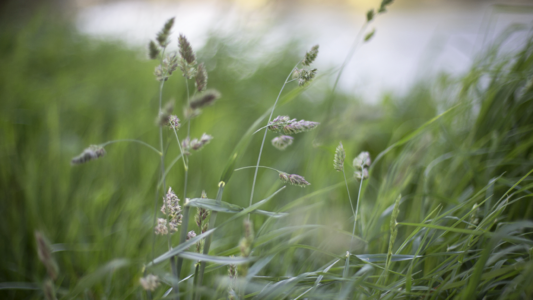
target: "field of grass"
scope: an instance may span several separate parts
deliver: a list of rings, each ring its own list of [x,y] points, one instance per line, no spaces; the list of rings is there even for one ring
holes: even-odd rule
[[[105,157],[75,167],[69,161],[90,145],[120,139],[139,139],[159,149],[159,127],[154,123],[159,109],[159,84],[152,73],[158,62],[146,59],[146,50],[87,38],[65,24],[40,15],[25,24],[6,24],[0,35],[0,233],[0,299],[42,299],[52,285],[58,299],[158,299],[165,298],[246,299],[533,299],[533,199],[533,40],[524,41],[524,46],[514,53],[501,52],[498,46],[516,31],[529,29],[513,27],[476,59],[469,72],[460,76],[441,75],[413,86],[407,96],[385,95],[380,102],[371,106],[355,96],[331,90],[338,69],[318,70],[317,77],[303,88],[294,81],[286,85],[274,114],[321,122],[315,130],[295,135],[294,143],[282,152],[269,143],[276,136],[269,131],[259,164],[304,177],[312,185],[302,188],[282,183],[277,172],[260,167],[253,198],[259,209],[278,214],[250,214],[254,234],[243,242],[251,248],[249,256],[241,254],[247,211],[217,202],[216,230],[205,232],[211,243],[207,256],[197,255],[195,246],[180,249],[181,227],[174,236],[154,236],[154,211],[161,218],[162,188],[156,189],[161,174],[159,154],[137,143],[108,144]],[[257,44],[214,35],[203,49],[195,49],[198,61],[205,62],[209,76],[208,86],[221,92],[221,98],[191,122],[191,137],[200,137],[204,131],[215,138],[200,151],[189,156],[187,198],[199,198],[204,189],[208,199],[215,199],[224,180],[222,201],[245,209],[249,204],[255,168],[243,169],[228,175],[227,170],[256,165],[264,132],[252,133],[267,124],[269,113],[286,78],[311,45],[291,44],[257,61]],[[163,137],[166,166],[177,160],[164,181],[176,192],[185,213],[184,186],[185,171],[173,130],[164,129]],[[179,69],[164,84],[162,103],[174,99],[174,111],[181,118],[180,141],[187,137],[187,126],[181,114],[188,101],[185,81]],[[37,253],[36,230],[48,238],[59,270],[53,283]],[[354,207],[360,193],[359,216],[353,237],[354,218],[342,173],[334,171],[333,158],[340,141],[345,148],[347,185]],[[176,282],[168,255],[153,267],[149,264],[169,250],[169,243],[183,260],[178,293],[166,293]],[[354,177],[353,159],[364,150],[372,157],[368,179],[361,182]],[[153,291],[145,291],[138,281],[149,274],[158,275],[161,284]],[[195,289],[195,269],[198,258],[206,263],[202,284]],[[239,263],[236,279],[228,280],[228,264]],[[188,228],[200,233],[193,220],[197,209],[191,206]]]

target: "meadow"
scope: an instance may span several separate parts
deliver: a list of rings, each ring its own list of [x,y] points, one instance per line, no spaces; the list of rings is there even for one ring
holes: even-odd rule
[[[297,80],[290,82],[294,67],[312,70],[300,64],[313,45],[302,45],[297,40],[257,60],[258,42],[213,34],[202,49],[192,49],[208,73],[207,86],[220,92],[220,99],[189,121],[183,115],[194,99],[202,99],[193,75],[186,82],[179,67],[166,81],[157,81],[153,70],[161,61],[148,59],[148,49],[133,49],[116,42],[103,41],[81,35],[71,25],[40,14],[26,24],[6,23],[0,34],[0,161],[0,230],[3,242],[0,251],[0,298],[5,299],[514,299],[533,298],[533,271],[533,203],[531,199],[533,160],[533,39],[514,52],[502,52],[499,46],[524,26],[512,27],[480,54],[467,73],[455,77],[444,73],[415,84],[406,95],[386,94],[374,105],[333,88],[340,65],[318,72],[300,87]],[[276,98],[280,98],[270,121],[279,115],[321,123],[307,132],[295,134],[292,144],[280,151],[270,143],[277,136],[266,128]],[[180,225],[173,235],[154,235],[155,218],[165,218],[160,209],[169,186],[180,200]],[[86,147],[123,139],[137,139],[152,146],[126,141],[105,145],[105,155],[79,165],[70,164]],[[369,152],[368,178],[362,180],[353,174],[363,171],[351,162],[362,152]],[[170,100],[181,123],[179,130],[169,129],[164,107]],[[181,143],[188,136],[199,139],[205,132],[213,137],[198,150]],[[203,235],[194,217],[202,209],[210,210]],[[292,174],[303,176],[308,186],[296,177],[296,186],[282,176]],[[185,234],[194,229],[197,235],[186,243]],[[170,39],[169,52],[178,48],[178,41]],[[255,168],[261,150],[261,165],[271,168]],[[345,160],[337,148],[342,141]],[[359,209],[355,223],[354,208]]]

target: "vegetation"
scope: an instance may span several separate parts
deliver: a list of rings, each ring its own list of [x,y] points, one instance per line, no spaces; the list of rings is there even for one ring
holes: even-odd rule
[[[0,114],[0,152],[1,230],[0,293],[2,299],[76,298],[95,299],[158,299],[162,298],[245,299],[528,299],[533,297],[532,227],[533,117],[533,39],[515,53],[502,53],[498,46],[521,27],[513,27],[480,56],[467,74],[456,77],[445,74],[417,85],[406,96],[386,95],[379,104],[368,104],[327,84],[339,71],[317,70],[313,79],[312,60],[321,58],[309,46],[288,45],[260,61],[249,59],[259,45],[214,35],[195,57],[208,72],[208,88],[215,87],[222,98],[189,123],[180,114],[181,128],[176,131],[162,126],[173,120],[170,114],[200,107],[201,93],[192,98],[195,78],[191,75],[188,84],[178,69],[165,81],[165,72],[175,64],[139,59],[139,52],[116,44],[93,40],[42,16],[23,27],[0,31]],[[270,140],[277,136],[263,127],[278,114],[321,122],[314,130],[261,145],[263,134]],[[165,216],[159,210],[170,185],[180,200],[180,225],[175,235],[154,235],[154,215]],[[186,52],[185,39],[180,38],[180,70],[201,69]],[[156,59],[166,45],[164,28],[152,46],[150,56]],[[156,148],[125,142],[82,150],[89,146],[122,139],[138,139]],[[214,137],[200,152],[194,152],[193,136],[199,144],[205,131]],[[305,57],[305,66],[299,65],[297,81],[289,82],[281,94],[283,81]],[[287,185],[295,173],[311,184],[305,188]],[[174,110],[165,117],[166,102],[174,98]],[[165,70],[155,81],[154,66],[160,63]],[[166,222],[171,222],[178,213],[168,210]],[[189,136],[190,156],[181,145]],[[273,115],[271,110],[279,92],[281,96]],[[367,151],[372,160],[368,162],[359,153]]]

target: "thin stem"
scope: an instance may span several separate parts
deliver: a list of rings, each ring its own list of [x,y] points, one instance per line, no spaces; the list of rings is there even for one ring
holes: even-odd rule
[[[163,136],[163,131],[162,126],[159,126],[159,136],[161,159],[161,173],[163,185],[163,192],[164,192],[166,188],[165,175],[165,169],[164,162],[165,154],[164,156]],[[164,84],[164,80],[162,80],[161,83],[160,87],[159,100],[159,112],[161,112],[162,97],[162,93]]]
[[[188,170],[188,167],[185,161],[184,155],[179,138],[177,134],[177,132],[175,128],[173,128],[173,130],[175,134],[175,136],[177,140],[178,145],[180,150],[181,156],[183,160],[184,168],[186,170]]]
[[[184,181],[184,198],[186,198],[188,178],[188,164],[189,160],[187,156],[187,166],[185,170]],[[188,79],[186,78],[185,77],[187,96],[187,105],[191,104],[190,103],[190,97],[188,83]],[[190,134],[191,120],[192,119],[188,118],[187,125],[187,138],[191,139],[190,138]]]
[[[179,244],[185,242],[187,234],[189,217],[189,207],[185,206],[184,210],[184,214],[181,231]],[[185,172],[184,177],[184,190],[183,195],[184,201],[187,197],[188,173],[188,169],[189,157],[183,157],[184,161]],[[183,258],[179,257],[177,259],[177,263],[176,267],[177,271],[177,279],[179,280],[181,269],[183,262]],[[185,76],[186,89],[187,95],[187,105],[191,104],[190,103],[190,97],[188,84],[188,80]],[[192,119],[188,118],[187,123],[187,136],[186,138],[190,139],[190,126],[191,120]],[[178,138],[178,143],[180,146],[180,151],[182,151],[181,145]],[[179,300],[179,293],[178,292],[177,296]],[[177,139],[177,132],[176,137]]]
[[[99,146],[104,147],[110,144],[111,144],[119,142],[133,142],[141,144],[155,151],[158,155],[162,155],[162,153],[154,147],[145,142],[139,140],[133,139],[118,139],[120,140],[115,140],[109,141],[99,145]]]
[[[343,173],[345,181],[345,183],[347,190],[348,195],[351,208],[352,212],[354,215],[354,221],[356,217],[355,215],[355,212],[352,202],[348,186],[347,180],[344,169],[344,165],[343,168]]]
[[[266,138],[267,132],[268,131],[265,127],[265,130],[258,157],[256,168],[255,172],[254,173],[253,183],[251,193],[249,204],[249,206],[251,206],[253,202],[254,191],[255,187],[256,180],[261,158],[262,152]],[[268,120],[267,125],[272,119],[272,117],[276,106],[282,93],[282,92],[286,85],[294,70],[298,65],[299,63],[292,68],[283,85],[277,97]],[[250,214],[248,214],[248,219],[250,219]]]
[[[171,170],[172,168],[175,164],[182,156],[182,154],[179,154],[169,165],[166,169],[165,172],[165,178]],[[157,188],[160,188],[162,184],[162,180],[160,180],[157,185]]]
[[[360,185],[358,193],[358,197],[357,199],[355,215],[354,220],[354,225],[351,240],[350,245],[352,244],[353,240],[353,236],[355,235],[355,231],[357,220],[358,211],[359,207],[359,202],[362,188],[363,178],[362,179],[361,177],[360,182],[361,180]]]
[[[242,170],[244,169],[255,168],[259,167],[260,168],[264,168],[273,170],[278,172],[279,173],[287,173],[273,168],[265,166],[245,166],[247,167],[243,167],[233,170],[236,171]]]

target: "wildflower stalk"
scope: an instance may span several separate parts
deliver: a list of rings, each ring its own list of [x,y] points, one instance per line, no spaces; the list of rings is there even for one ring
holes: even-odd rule
[[[183,214],[183,219],[181,231],[179,244],[185,243],[187,236],[190,209],[189,205],[185,205],[185,206]],[[188,165],[189,161],[188,156],[183,158],[185,166],[184,183],[184,199],[187,199],[186,193],[187,195],[188,173]],[[177,259],[177,263],[176,267],[177,271],[177,279],[179,280],[183,263],[183,258],[179,257]],[[185,77],[186,88],[187,94],[187,105],[191,104],[190,103],[190,98],[189,94],[188,81],[187,77]],[[192,120],[188,117],[187,124],[187,136],[186,138],[190,139],[190,121]],[[181,144],[178,140],[178,144],[180,145],[180,151],[182,151]],[[178,297],[179,300],[179,294]]]
[[[206,263],[205,261],[201,261],[200,266],[197,283],[196,290],[195,300],[200,299],[200,294],[198,291],[202,284],[204,272],[205,271]],[[225,185],[225,182],[221,181],[219,184],[219,188],[216,199],[218,205],[220,203]],[[209,226],[207,230],[214,228],[216,221],[217,211],[212,211],[209,222]],[[212,235],[208,235],[210,236],[206,237],[203,252],[203,254],[207,255],[209,251],[210,246],[212,237]]]
[[[256,167],[254,175],[249,205],[250,206],[252,205],[253,201],[254,192],[257,175],[260,164],[261,157],[268,130],[268,126],[267,128],[265,128],[264,134],[259,153]],[[298,62],[291,70],[284,83],[282,87],[272,108],[267,124],[271,122],[274,111],[281,95],[285,87],[292,75],[294,70],[298,66]],[[250,214],[248,214],[248,221],[250,218]]]
[[[185,170],[184,181],[184,198],[186,199],[187,186],[188,180],[188,166]],[[187,105],[190,105],[190,99],[188,83],[188,79],[185,77],[186,88],[187,94]],[[191,118],[188,118],[187,124],[188,122],[187,129],[187,138],[191,139],[190,138],[190,128]],[[186,158],[187,162],[187,167],[188,165],[188,161],[189,161],[188,157]],[[185,228],[185,233],[187,230],[187,228]],[[181,240],[180,243],[182,242]]]

